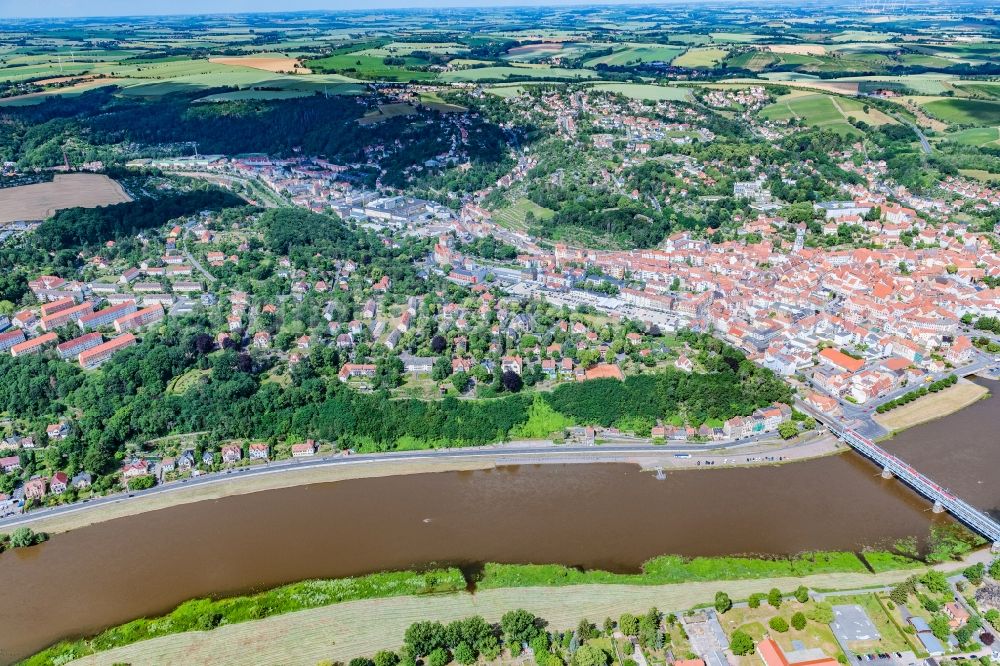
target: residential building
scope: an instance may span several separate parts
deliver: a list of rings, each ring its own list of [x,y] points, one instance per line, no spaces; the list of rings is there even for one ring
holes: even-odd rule
[[[133,334],[129,333],[125,333],[116,337],[111,340],[84,351],[80,353],[78,359],[80,364],[83,369],[88,370],[96,368],[109,359],[118,351],[137,344],[137,340]]]

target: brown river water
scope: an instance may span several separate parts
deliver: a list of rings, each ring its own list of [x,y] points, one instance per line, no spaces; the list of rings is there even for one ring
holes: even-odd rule
[[[0,662],[21,658],[64,637],[90,634],[136,617],[164,613],[188,598],[253,591],[308,578],[335,577],[437,564],[470,567],[482,562],[549,563],[630,572],[655,555],[793,554],[806,550],[855,550],[909,536],[925,537],[932,521],[950,520],[930,513],[928,503],[895,480],[882,480],[874,466],[851,452],[847,454],[777,467],[672,472],[661,481],[631,465],[605,464],[515,466],[486,471],[437,473],[308,485],[190,504],[105,522],[55,536],[44,545],[0,554]],[[981,508],[996,510],[1000,505],[1000,446],[997,383],[990,383],[995,395],[953,416],[903,432],[888,445],[896,453]]]

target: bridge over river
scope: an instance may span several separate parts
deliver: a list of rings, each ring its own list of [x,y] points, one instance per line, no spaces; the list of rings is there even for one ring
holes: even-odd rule
[[[882,468],[884,478],[896,477],[908,485],[917,492],[933,502],[935,512],[947,511],[970,528],[993,543],[993,551],[1000,551],[1000,524],[987,514],[977,509],[908,464],[852,429],[841,427],[815,410],[805,405],[800,405],[819,421],[823,423],[836,435],[854,449]]]

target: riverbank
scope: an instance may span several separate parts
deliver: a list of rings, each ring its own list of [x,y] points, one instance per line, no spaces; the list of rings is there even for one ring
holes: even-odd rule
[[[827,435],[808,435],[790,442],[775,440],[754,441],[721,448],[698,450],[687,444],[682,458],[674,454],[678,447],[636,444],[632,446],[609,444],[585,447],[557,446],[545,441],[520,442],[484,447],[381,454],[286,461],[265,466],[241,468],[229,474],[170,483],[131,497],[124,495],[61,507],[52,512],[30,513],[4,523],[0,528],[6,532],[23,525],[45,533],[60,533],[115,519],[186,504],[295,486],[359,479],[428,473],[483,470],[512,465],[588,463],[626,463],[639,465],[644,469],[713,469],[782,464],[813,459],[841,452],[845,449],[834,437]]]
[[[551,629],[562,630],[574,627],[583,617],[598,622],[605,617],[617,617],[626,612],[640,613],[654,606],[665,612],[678,612],[711,603],[720,589],[735,599],[746,599],[750,594],[776,587],[787,593],[803,584],[813,590],[850,590],[891,585],[926,569],[922,567],[879,573],[827,573],[799,576],[785,576],[727,581],[703,581],[664,585],[635,585],[599,584],[489,589],[427,596],[401,596],[351,601],[205,630],[164,636],[84,657],[71,663],[94,665],[122,663],[164,664],[243,664],[250,653],[259,663],[314,664],[323,661],[348,661],[353,657],[373,654],[380,649],[399,649],[405,629],[414,622],[424,620],[447,622],[478,614],[495,623],[505,611],[521,607],[549,621]],[[981,551],[960,562],[950,562],[934,568],[953,572],[977,561],[989,561],[989,554]]]
[[[874,415],[874,420],[891,433],[893,433],[955,413],[986,397],[989,393],[989,388],[962,378],[957,384],[940,391],[923,396],[912,402],[884,413]]]

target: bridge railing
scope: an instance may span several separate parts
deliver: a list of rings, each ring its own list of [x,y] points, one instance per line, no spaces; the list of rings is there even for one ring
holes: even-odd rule
[[[968,526],[995,543],[1000,542],[1000,524],[985,513],[975,508],[906,463],[853,430],[826,423],[830,430],[853,448],[890,472],[918,492],[934,502],[939,504]]]

